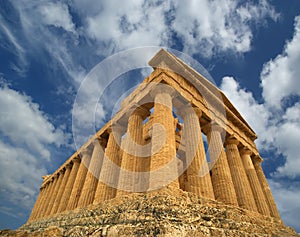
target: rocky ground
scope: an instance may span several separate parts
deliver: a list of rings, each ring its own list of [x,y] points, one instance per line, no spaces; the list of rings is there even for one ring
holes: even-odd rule
[[[166,236],[233,236],[298,236],[292,228],[286,226],[279,220],[263,216],[257,213],[234,207],[225,205],[215,201],[201,198],[181,190],[166,190],[143,194],[134,194],[105,202],[96,206],[91,205],[85,208],[62,213],[34,222],[25,224],[16,231],[6,230],[0,231],[0,236],[16,236],[20,237],[43,236],[66,236],[70,237],[85,236]]]

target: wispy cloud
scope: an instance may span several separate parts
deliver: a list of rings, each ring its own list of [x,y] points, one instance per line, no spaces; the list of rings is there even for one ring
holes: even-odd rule
[[[5,21],[1,15],[0,16],[0,39],[4,37],[4,39],[2,42],[9,42],[9,45],[6,46],[1,43],[1,46],[4,47],[8,48],[16,57],[17,58],[17,62],[15,63],[11,63],[11,68],[16,71],[19,75],[24,76],[27,69],[28,63],[26,57],[26,52],[22,45],[20,44],[19,40],[15,34],[9,27],[5,22]],[[1,38],[1,34],[2,32],[2,36]]]
[[[53,3],[54,2],[49,2],[47,3],[39,6],[39,13],[40,11],[42,21],[47,25],[51,25],[56,27],[60,27],[67,31],[69,31],[73,33],[76,33],[74,23],[73,23],[71,15],[69,13],[68,6],[65,4],[59,2]]]

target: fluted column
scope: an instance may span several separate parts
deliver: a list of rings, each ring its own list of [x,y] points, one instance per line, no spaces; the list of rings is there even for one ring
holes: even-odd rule
[[[239,141],[233,137],[230,137],[226,139],[226,151],[227,159],[231,173],[232,179],[235,189],[238,203],[240,207],[250,210],[255,211],[257,211],[256,203],[255,202],[251,187],[248,180],[238,148]]]
[[[37,213],[35,217],[35,219],[39,219],[39,218],[43,217],[45,207],[46,199],[47,201],[47,196],[49,192],[50,186],[50,182],[46,182],[48,183],[45,183],[45,185],[42,185],[43,189],[44,189],[43,194],[41,198],[41,201],[37,211]]]
[[[182,143],[181,142],[181,147],[177,149],[177,155],[179,159],[178,171],[179,177],[179,181],[180,189],[184,190],[182,191],[187,191],[187,187],[186,189],[187,184],[188,180],[187,182],[186,166],[186,162],[185,155],[186,157],[185,151],[185,147],[182,146],[184,144]]]
[[[47,211],[47,215],[51,215],[52,209],[54,208],[54,204],[57,197],[57,195],[59,191],[61,183],[62,182],[65,170],[63,169],[61,170],[60,170],[58,174],[56,180],[57,178],[57,182],[55,184],[55,188],[53,192],[52,194],[51,192],[51,195],[49,205]]]
[[[102,166],[104,154],[104,148],[103,139],[100,139],[100,141],[97,137],[93,142],[93,150],[92,154],[91,159],[86,177],[80,198],[78,203],[78,207],[83,207],[88,205],[92,203],[94,199],[94,196],[96,191],[99,178],[100,172]]]
[[[149,187],[150,168],[151,158],[151,150],[152,146],[151,141],[151,136],[153,121],[153,117],[150,113],[150,111],[147,111],[148,118],[148,122],[144,124],[143,135],[144,139],[143,140],[143,157],[140,159],[139,168],[138,170],[140,170],[141,174],[139,182],[140,188],[144,193]]]
[[[186,153],[186,162],[190,164],[187,169],[187,179],[186,190],[194,193],[201,196],[213,199],[215,198],[208,166],[206,158],[204,144],[202,138],[202,134],[199,119],[202,113],[199,109],[187,108],[181,108],[180,112],[183,116],[184,122],[183,133],[182,138],[185,145]]]
[[[90,150],[86,148],[82,151],[81,152],[81,162],[79,168],[71,194],[70,199],[68,203],[67,209],[70,210],[75,209],[77,206],[84,184],[90,161]]]
[[[216,200],[220,201],[227,204],[238,206],[238,204],[234,187],[232,180],[230,171],[225,153],[221,136],[221,132],[224,130],[218,125],[214,123],[210,126],[206,128],[207,130],[208,147],[210,155],[210,163],[214,164],[211,171],[211,175],[214,193]]]
[[[151,93],[152,97],[154,97],[154,103],[153,122],[151,142],[152,146],[151,151],[150,172],[149,189],[150,190],[161,188],[168,186],[175,188],[179,188],[178,173],[177,161],[176,156],[176,146],[175,135],[174,118],[172,112],[172,95],[174,92],[172,88],[168,87],[156,87]]]
[[[52,177],[49,181],[49,182],[46,195],[45,194],[44,204],[42,208],[41,217],[45,217],[47,214],[47,210],[50,200],[51,195],[53,192],[54,184],[55,186],[54,181],[55,179]]]
[[[42,187],[42,191],[41,195],[42,194],[39,206],[38,207],[36,213],[34,217],[34,219],[39,219],[37,218],[41,217],[41,213],[43,209],[44,205],[47,192],[47,189],[48,185],[46,185]]]
[[[53,207],[50,214],[54,214],[57,213],[58,208],[61,201],[62,195],[65,189],[67,181],[68,181],[72,166],[72,164],[70,163],[65,166],[65,170],[63,174],[62,180],[54,202]]]
[[[81,159],[77,157],[72,160],[73,165],[72,166],[71,171],[69,176],[65,187],[63,191],[62,195],[58,208],[57,213],[59,213],[67,209],[69,199],[70,199],[71,194],[72,190],[76,177],[80,164]]]
[[[51,186],[51,190],[49,190],[49,191],[46,203],[45,202],[44,216],[48,216],[51,210],[53,203],[53,199],[55,198],[54,193],[57,188],[57,182],[60,175],[55,175],[53,178],[52,184]]]
[[[147,187],[141,187],[140,182],[141,184],[142,175],[141,171],[143,162],[144,162],[144,157],[139,156],[144,154],[142,151],[144,142],[143,141],[143,121],[150,112],[140,107],[138,107],[131,113],[128,119],[127,134],[125,138],[125,144],[123,148],[123,153],[120,173],[117,194],[117,196],[123,195],[132,192],[136,192],[140,191],[140,188],[144,188],[147,189]]]
[[[124,133],[124,128],[119,125],[115,125],[108,130],[109,134],[102,167],[93,203],[96,204],[106,200],[112,199],[116,196],[117,188],[119,177],[119,170],[121,165],[121,161],[120,148],[122,134]]]
[[[269,216],[270,214],[269,208],[266,202],[264,194],[259,181],[254,167],[250,156],[252,153],[251,151],[245,148],[241,149],[241,154],[243,162],[248,178],[253,194],[256,204],[258,211],[259,212],[264,215]]]
[[[265,195],[266,200],[270,211],[271,216],[281,219],[275,202],[269,186],[266,178],[262,169],[261,164],[262,159],[261,158],[257,156],[252,159],[254,166],[263,191]]]
[[[40,191],[35,203],[30,216],[28,220],[28,222],[32,222],[31,221],[36,219],[37,212],[38,210],[39,205],[40,207],[42,197],[43,195],[44,188],[40,188]]]

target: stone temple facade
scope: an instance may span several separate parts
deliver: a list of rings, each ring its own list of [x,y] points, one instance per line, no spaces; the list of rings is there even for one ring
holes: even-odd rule
[[[70,215],[68,213],[85,208],[89,209],[110,201],[141,194],[167,190],[180,191],[222,204],[229,208],[236,208],[244,213],[253,213],[254,217],[275,222],[282,223],[266,178],[261,166],[262,159],[254,142],[257,137],[255,133],[235,108],[221,91],[203,76],[169,52],[162,49],[150,60],[149,64],[154,70],[128,97],[124,99],[120,109],[110,121],[106,124],[88,141],[51,175],[44,176],[39,195],[26,225],[31,226],[43,220],[58,216]]]

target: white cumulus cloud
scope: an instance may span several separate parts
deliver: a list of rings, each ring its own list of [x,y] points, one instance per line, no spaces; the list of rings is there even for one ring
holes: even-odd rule
[[[33,102],[31,97],[16,91],[10,88],[3,82],[0,88],[0,133],[1,137],[0,144],[0,191],[3,199],[19,207],[27,210],[32,207],[40,185],[42,181],[42,175],[46,175],[49,171],[47,171],[47,164],[56,159],[52,155],[53,146],[57,148],[63,145],[67,145],[69,137],[63,130],[54,127],[47,116],[40,108],[38,104]]]
[[[10,145],[0,141],[0,150],[1,154],[0,159],[1,164],[0,169],[0,190],[1,194],[5,199],[22,208],[31,208],[34,202],[34,198],[37,194],[38,188],[41,184],[43,175],[47,174],[45,167],[40,163],[38,159],[31,154],[26,150],[22,148],[19,148],[14,145]]]
[[[249,23],[254,23],[258,24],[268,18],[276,20],[278,16],[274,9],[269,5],[267,1],[261,1],[257,4],[250,2],[243,4],[239,4],[239,1],[224,0],[216,1],[201,0],[199,1],[178,1],[176,5],[175,16],[173,27],[183,41],[184,46],[184,50],[190,54],[199,53],[199,52],[206,56],[211,56],[216,53],[230,51],[237,53],[243,53],[249,51],[251,47],[251,41],[253,37],[252,30]]]
[[[263,96],[268,106],[272,106],[278,109],[281,107],[282,101],[283,99],[292,95],[296,95],[300,96],[300,85],[299,81],[300,69],[299,65],[300,59],[300,16],[295,18],[295,28],[294,35],[292,39],[286,43],[285,47],[282,53],[275,58],[266,63],[263,68],[261,75],[261,83],[263,90]]]
[[[5,86],[0,88],[0,132],[12,142],[20,146],[25,145],[27,149],[37,153],[43,158],[49,160],[50,156],[50,153],[44,144],[50,144],[52,143],[59,146],[65,143],[63,131],[54,127],[45,114],[39,109],[39,105],[33,102],[31,98]]]
[[[200,53],[205,56],[212,56],[213,53],[217,53],[230,51],[239,53],[243,53],[249,51],[251,47],[251,41],[253,36],[252,31],[251,24],[259,25],[267,19],[277,20],[278,16],[273,7],[266,1],[260,1],[258,4],[253,2],[241,4],[237,1],[224,0],[218,1],[210,1],[206,0],[194,1],[154,1],[150,3],[146,1],[123,2],[106,0],[101,2],[101,10],[96,14],[86,16],[87,20],[87,32],[88,36],[109,46],[103,53],[109,53],[118,50],[136,46],[153,45],[157,45],[172,46],[173,37],[176,36],[180,38],[184,47],[184,51],[190,54]]]

